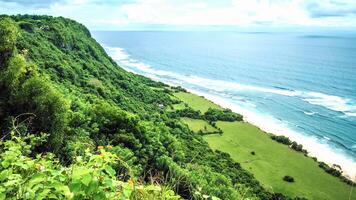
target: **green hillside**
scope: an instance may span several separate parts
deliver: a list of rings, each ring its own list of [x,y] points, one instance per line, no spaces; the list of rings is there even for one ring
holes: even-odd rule
[[[283,193],[292,196],[303,196],[309,199],[343,199],[347,200],[356,199],[355,188],[345,183],[342,179],[332,176],[319,167],[317,162],[301,153],[294,150],[285,145],[272,140],[269,134],[267,134],[254,125],[244,122],[236,122],[216,121],[216,127],[222,130],[223,134],[208,134],[204,136],[204,140],[213,148],[230,154],[233,159],[241,164],[242,167],[252,173],[263,185],[267,189],[271,191]],[[208,110],[212,103],[206,99],[190,93],[179,92],[174,94],[190,107],[197,110],[204,111]],[[185,117],[181,120],[190,126],[193,130],[203,130],[208,123],[205,119],[190,119]],[[294,182],[290,183],[283,180],[286,175],[293,177]]]
[[[0,150],[0,199],[175,199],[179,198],[194,199],[291,199],[282,194],[266,191],[252,174],[245,170],[226,153],[212,150],[202,136],[191,131],[179,118],[173,117],[164,109],[180,103],[172,94],[177,89],[125,71],[114,62],[91,36],[89,31],[82,25],[74,21],[60,17],[38,16],[0,16],[0,129],[1,133]]]

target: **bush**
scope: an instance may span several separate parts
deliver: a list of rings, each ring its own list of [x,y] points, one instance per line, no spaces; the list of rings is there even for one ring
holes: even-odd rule
[[[217,120],[223,121],[227,121],[231,122],[236,121],[242,121],[242,116],[238,114],[233,112],[229,109],[226,109],[222,110],[213,108],[209,108],[204,114],[204,118],[209,121],[219,121]]]
[[[287,175],[283,177],[283,180],[287,182],[295,182],[294,178],[290,176]]]
[[[292,142],[291,148],[295,150],[296,151],[304,153],[306,156],[308,153],[304,148],[303,150],[303,146],[300,144],[295,143],[297,142]]]
[[[328,173],[334,176],[338,177],[342,175],[342,172],[336,169],[331,167],[325,163],[323,162],[319,162],[319,167],[323,169]]]
[[[283,144],[290,145],[292,144],[292,142],[288,137],[284,136],[280,135],[282,136],[272,135],[271,138],[272,139],[278,142]]]
[[[10,18],[6,17],[0,17],[0,55],[4,53],[4,52],[8,52],[12,51],[16,42],[18,33],[18,29],[15,22]]]
[[[175,195],[173,191],[163,188],[158,185],[144,185],[137,183],[137,181],[131,177],[128,181],[119,180],[114,168],[128,168],[127,164],[110,151],[111,147],[98,147],[98,151],[92,152],[86,150],[85,155],[76,157],[74,163],[68,166],[61,166],[56,159],[53,154],[39,155],[34,158],[30,157],[33,148],[41,142],[45,141],[46,135],[39,136],[30,135],[18,136],[16,132],[11,132],[11,139],[1,144],[3,151],[0,152],[0,160],[2,161],[0,167],[0,199],[162,199],[180,199],[180,197]]]
[[[178,110],[175,111],[174,114],[176,117],[186,117],[194,119],[199,119],[203,118],[201,116],[201,112],[197,110],[191,109],[193,108],[187,107],[189,108],[186,108]]]

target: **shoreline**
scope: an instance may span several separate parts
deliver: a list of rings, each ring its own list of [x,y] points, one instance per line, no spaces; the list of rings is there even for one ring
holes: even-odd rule
[[[129,67],[131,62],[130,57],[122,48],[111,47],[103,45],[105,49],[114,54],[114,60],[125,70],[132,73],[142,75],[155,81],[162,82],[170,86],[179,86],[185,89],[189,92],[195,95],[202,96],[217,105],[223,108],[229,108],[234,112],[242,115],[244,121],[255,126],[267,134],[278,135],[282,135],[288,137],[299,144],[303,145],[303,149],[308,151],[307,157],[316,157],[318,161],[324,162],[331,167],[334,164],[340,165],[343,172],[342,175],[355,182],[356,180],[356,161],[353,161],[341,152],[339,153],[326,144],[321,143],[317,138],[311,136],[307,136],[291,129],[280,123],[270,116],[260,116],[253,112],[228,101],[220,96],[190,89],[184,87],[180,84],[176,82],[164,81],[155,75],[156,71],[149,66],[145,65],[143,70],[149,74],[142,74],[137,72]],[[137,64],[135,61],[135,68],[138,68],[142,70],[142,66],[136,66]]]
[[[356,163],[349,159],[345,156],[334,151],[326,144],[320,143],[316,138],[310,137],[289,129],[281,124],[267,123],[271,121],[265,120],[265,117],[257,116],[252,112],[228,101],[218,96],[186,88],[182,87],[187,90],[187,92],[191,93],[195,95],[201,96],[217,105],[221,107],[230,109],[234,112],[243,115],[243,121],[251,124],[255,126],[267,134],[278,135],[282,135],[288,137],[299,144],[303,145],[303,148],[308,151],[307,157],[316,157],[318,161],[326,162],[330,167],[334,164],[341,166],[342,171],[342,175],[351,180],[355,182],[356,180]],[[177,86],[177,85],[169,83],[164,83],[168,85]]]

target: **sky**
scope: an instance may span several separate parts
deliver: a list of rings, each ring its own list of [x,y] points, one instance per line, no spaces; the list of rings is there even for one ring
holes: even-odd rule
[[[0,14],[42,14],[67,17],[76,20],[85,25],[91,30],[163,30],[196,29],[223,29],[246,28],[268,29],[275,28],[279,29],[290,28],[335,28],[347,28],[356,29],[356,0],[0,0]]]

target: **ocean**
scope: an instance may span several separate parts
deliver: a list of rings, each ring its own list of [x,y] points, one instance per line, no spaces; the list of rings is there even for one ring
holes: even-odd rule
[[[279,135],[285,135],[301,144],[309,151],[310,155],[328,163],[340,165],[349,176],[356,176],[356,32],[336,32],[328,31],[315,33],[311,32],[284,33],[272,32],[163,32],[156,31],[128,32],[119,32],[101,31],[92,33],[95,39],[101,43],[110,56],[122,67],[128,71],[146,76],[173,85],[179,85],[191,91],[242,114],[246,120],[258,126],[264,130]]]

